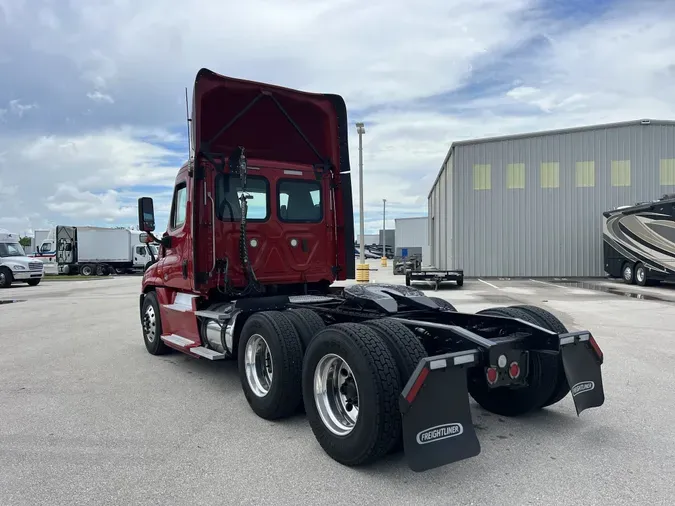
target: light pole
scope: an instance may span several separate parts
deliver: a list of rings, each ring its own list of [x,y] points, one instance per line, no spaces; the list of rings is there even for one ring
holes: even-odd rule
[[[382,244],[382,252],[381,265],[385,267],[387,266],[386,247],[386,199],[383,199],[383,221]]]
[[[356,125],[357,131],[359,138],[359,203],[360,225],[359,243],[360,265],[357,266],[356,281],[368,282],[369,274],[369,268],[365,262],[364,241],[364,206],[363,183],[363,154],[362,137],[365,132],[364,122],[358,122]]]

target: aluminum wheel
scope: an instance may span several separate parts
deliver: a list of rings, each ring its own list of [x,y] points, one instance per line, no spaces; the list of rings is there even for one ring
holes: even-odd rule
[[[273,373],[273,363],[271,353],[268,345],[265,339],[259,334],[253,334],[246,345],[244,362],[247,381],[253,393],[259,397],[263,397],[267,395],[272,385]]]
[[[359,409],[359,399],[358,386],[351,369],[345,360],[334,354],[328,354],[321,359],[316,367],[314,377],[314,400],[323,423],[331,432],[339,436],[345,436],[351,433],[358,419]]]
[[[624,267],[623,276],[626,281],[630,281],[632,278],[632,270],[631,266],[628,265]]]
[[[645,281],[646,273],[644,268],[640,267],[636,270],[636,279],[638,283],[642,283]]]
[[[152,305],[149,305],[146,310],[144,315],[143,322],[143,326],[145,333],[146,339],[151,343],[155,341],[156,335],[156,316],[154,308]]]

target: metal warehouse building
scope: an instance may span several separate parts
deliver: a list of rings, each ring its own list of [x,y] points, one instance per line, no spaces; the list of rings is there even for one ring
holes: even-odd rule
[[[428,220],[431,263],[440,269],[463,268],[466,276],[541,277],[555,276],[584,277],[603,276],[602,247],[602,212],[618,206],[656,199],[666,193],[675,193],[675,121],[639,120],[635,121],[453,143],[428,196]]]

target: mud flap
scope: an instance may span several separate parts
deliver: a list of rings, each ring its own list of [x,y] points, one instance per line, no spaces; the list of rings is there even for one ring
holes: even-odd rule
[[[601,367],[603,360],[603,354],[591,334],[586,331],[560,334],[560,347],[564,369],[578,416],[586,409],[602,406],[605,398],[602,380]]]
[[[479,350],[472,350],[455,353],[439,355],[422,359],[403,390],[399,400],[399,405],[403,418],[403,439],[405,454],[409,467],[417,473],[478,455],[481,449],[473,427],[467,387],[467,368],[477,363]]]

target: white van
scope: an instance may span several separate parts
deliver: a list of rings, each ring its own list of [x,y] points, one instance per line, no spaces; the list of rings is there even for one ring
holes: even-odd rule
[[[0,228],[0,288],[7,288],[14,282],[25,282],[32,286],[38,285],[44,276],[44,264],[40,261],[27,256],[19,242],[19,235]]]

